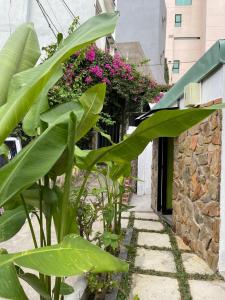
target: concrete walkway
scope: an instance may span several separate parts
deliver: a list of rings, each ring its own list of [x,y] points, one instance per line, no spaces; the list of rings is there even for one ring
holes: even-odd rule
[[[133,300],[136,295],[142,300],[211,300],[225,300],[225,283],[219,275],[214,273],[202,259],[195,254],[191,252],[190,248],[184,244],[182,240],[174,235],[169,227],[159,219],[159,218],[148,206],[144,207],[144,202],[148,205],[146,199],[142,202],[140,197],[135,196],[131,201],[132,205],[138,204],[131,214],[124,214],[123,217],[128,218],[133,221],[134,230],[133,235],[133,245],[136,249],[130,269],[132,273],[132,284],[129,299]]]

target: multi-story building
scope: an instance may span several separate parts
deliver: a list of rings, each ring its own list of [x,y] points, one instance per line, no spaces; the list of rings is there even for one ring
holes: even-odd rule
[[[2,47],[7,39],[17,26],[25,22],[33,22],[37,32],[40,43],[42,47],[50,44],[55,41],[57,33],[60,32],[67,36],[68,29],[75,17],[79,16],[79,21],[81,24],[91,17],[101,12],[112,12],[115,8],[115,1],[111,0],[67,0],[18,0],[10,1],[0,0],[0,48]],[[106,39],[98,41],[100,47],[105,49]]]
[[[120,17],[116,31],[116,43],[118,48],[129,62],[137,63],[147,59],[149,60],[149,64],[142,65],[142,72],[146,75],[152,73],[154,79],[159,83],[164,83],[164,69],[165,47],[166,14],[165,4],[165,0],[117,0],[117,7],[120,12]]]
[[[169,71],[169,79],[170,83],[174,83],[179,80],[202,55],[220,38],[225,38],[225,25],[224,21],[225,17],[225,0],[166,0],[167,16],[166,43],[166,51],[165,55],[167,60]]]

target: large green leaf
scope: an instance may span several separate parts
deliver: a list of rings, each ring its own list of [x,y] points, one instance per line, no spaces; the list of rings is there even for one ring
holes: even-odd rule
[[[35,270],[46,275],[53,275],[58,277],[78,275],[88,272],[96,273],[107,272],[128,272],[128,264],[120,260],[87,241],[76,235],[70,235],[65,237],[61,244],[54,245],[14,254],[8,254],[0,255],[0,270],[6,266],[12,263]]]
[[[0,242],[6,241],[7,240],[14,236],[22,227],[24,225],[26,218],[26,214],[23,206],[20,206],[15,209],[6,211],[4,213],[0,218]]]
[[[19,278],[20,278],[26,282],[41,296],[46,300],[50,300],[52,299],[50,294],[48,292],[45,285],[44,284],[37,276],[31,273],[24,273],[19,267],[19,275],[18,273]]]
[[[38,98],[25,117],[23,121],[23,129],[25,133],[31,136],[35,136],[37,133],[37,129],[40,125],[40,116],[41,114],[49,109],[48,98],[48,93],[50,89],[60,78],[63,74],[61,66],[56,71],[53,76],[53,77],[49,79]]]
[[[121,163],[122,162],[128,162],[136,158],[145,148],[150,141],[159,137],[177,137],[183,132],[207,117],[216,110],[212,109],[198,109],[173,110],[166,110],[158,112],[151,116],[140,124],[134,132],[124,140],[118,144],[90,151],[83,151],[77,148],[75,149],[76,162],[79,167],[83,169],[91,170],[96,163],[100,162],[113,161]]]
[[[11,90],[11,97],[6,101],[9,102],[0,108],[0,145],[29,110],[53,75],[56,71],[59,65],[63,62],[75,52],[86,46],[101,37],[113,32],[118,18],[118,13],[112,13],[110,14],[101,14],[90,19],[82,25],[65,40],[61,44],[60,49],[50,58],[40,65],[34,68],[15,75],[14,80],[15,81],[20,83],[20,88],[14,84],[12,88],[17,89],[16,93]]]
[[[18,279],[15,267],[12,263],[9,263],[4,265],[0,268],[0,297],[4,299],[27,300],[28,300],[22,288]],[[0,259],[6,255],[8,254],[0,254]]]
[[[41,116],[41,120],[46,123],[50,125],[53,125],[57,123],[63,119],[68,119],[68,117],[72,111],[76,114],[77,120],[80,121],[82,117],[83,113],[83,110],[80,104],[76,102],[70,101],[72,102],[69,102],[58,105],[42,114]]]
[[[1,146],[0,144],[0,155],[2,155],[6,158],[8,158],[9,150],[8,146],[6,144],[2,144]]]
[[[91,128],[95,125],[99,118],[99,115],[103,107],[105,96],[106,89],[106,85],[104,84],[97,84],[89,89],[80,97],[79,101],[81,104],[84,111],[83,115],[80,122],[78,122],[76,133],[76,141],[80,140]]]
[[[30,186],[36,181],[47,173],[59,158],[63,152],[67,144],[67,139],[68,123],[61,123],[47,129],[41,136],[36,139],[26,147],[14,158],[6,165],[2,168],[0,168],[0,206],[7,202],[7,201],[18,193],[24,190]]]
[[[103,107],[105,96],[106,88],[105,84],[101,83],[94,86],[90,88],[85,92],[81,96],[79,99],[79,103],[74,102],[70,102],[59,105],[52,109],[46,112],[41,115],[41,120],[51,125],[60,122],[63,120],[68,118],[72,111],[76,116],[77,120],[76,137],[76,141],[80,140],[96,123],[98,121],[99,115]]]
[[[0,82],[0,106],[4,104],[6,101],[9,87],[12,76],[15,74],[30,68],[35,65],[40,55],[40,52],[38,40],[32,24],[28,23],[29,24],[24,24],[18,27],[8,40],[3,48],[0,52],[0,75],[1,73]]]
[[[83,93],[79,100],[79,103],[71,102],[62,104],[48,111],[41,116],[41,120],[49,124],[55,124],[65,119],[68,119],[70,113],[72,112],[76,115],[77,121],[76,136],[75,140],[78,141],[95,125],[98,120],[101,111],[103,106],[105,96],[106,88],[105,84],[98,84],[88,89],[85,93]],[[68,152],[67,151],[66,149],[53,168],[50,173],[52,177],[62,175],[65,171]]]

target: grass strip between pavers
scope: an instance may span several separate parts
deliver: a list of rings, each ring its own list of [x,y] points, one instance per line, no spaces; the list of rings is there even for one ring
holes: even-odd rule
[[[150,219],[152,218],[148,219],[140,218],[135,218],[135,220],[139,220],[149,222],[147,221],[156,222],[162,222],[160,220]]]
[[[133,233],[130,245],[127,247],[128,251],[128,258],[127,260],[129,264],[129,272],[123,275],[123,278],[121,282],[119,292],[117,298],[117,300],[125,300],[129,297],[132,281],[132,276],[134,267],[134,263],[136,255],[137,247],[137,230],[134,228],[133,227],[134,225],[134,213],[131,213],[130,218],[129,216],[128,228],[131,227],[133,228],[133,232]]]
[[[181,296],[181,300],[191,300],[192,298],[190,291],[190,287],[188,281],[188,275],[185,270],[183,263],[180,249],[178,247],[176,239],[170,227],[163,221],[162,222],[167,232],[167,233],[169,236],[172,249],[171,250],[173,254],[177,271],[177,274],[176,272],[179,288],[179,289]]]
[[[188,274],[185,270],[183,263],[181,253],[192,253],[192,250],[183,250],[178,248],[177,241],[175,236],[170,226],[163,220],[154,221],[163,223],[164,229],[160,231],[152,230],[138,229],[134,228],[134,220],[140,220],[140,218],[135,218],[134,212],[132,212],[129,218],[128,227],[133,227],[133,234],[130,245],[128,247],[128,262],[130,266],[128,274],[124,274],[123,278],[121,282],[120,291],[118,294],[117,300],[127,300],[130,293],[131,288],[132,284],[132,277],[133,273],[143,274],[155,276],[160,276],[165,277],[174,278],[178,280],[179,289],[181,296],[181,300],[192,300],[192,298],[189,285],[188,280],[201,280],[208,281],[219,280],[223,280],[223,278],[220,274],[216,273],[212,275],[204,274]],[[143,248],[153,250],[167,251],[171,251],[174,257],[177,272],[175,273],[155,271],[156,270],[143,270],[139,268],[134,266],[137,249],[139,248]],[[141,246],[137,244],[138,236],[138,232],[144,232],[164,234],[168,234],[170,239],[171,248],[152,246]]]

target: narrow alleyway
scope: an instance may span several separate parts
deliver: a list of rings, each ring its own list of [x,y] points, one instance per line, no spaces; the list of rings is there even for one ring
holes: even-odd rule
[[[131,260],[130,275],[132,282],[129,299],[133,300],[136,294],[142,300],[186,300],[190,299],[197,300],[225,300],[225,283],[221,276],[213,272],[203,260],[191,251],[189,247],[185,245],[181,239],[173,234],[169,226],[162,221],[147,205],[146,199],[141,200],[142,197],[134,196],[131,202],[132,205],[137,205],[130,214],[127,213],[122,216],[129,219],[129,224],[134,226],[132,241],[132,250],[129,259]]]

